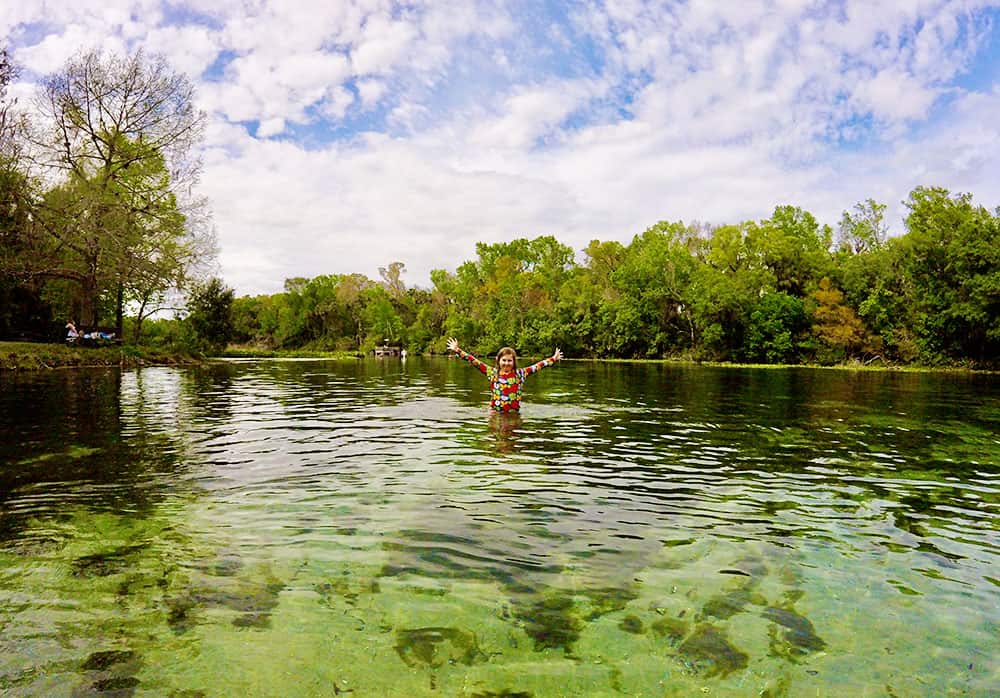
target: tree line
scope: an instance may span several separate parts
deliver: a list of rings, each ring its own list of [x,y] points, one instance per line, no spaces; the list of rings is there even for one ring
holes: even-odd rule
[[[573,250],[550,235],[476,246],[476,258],[462,263],[453,271],[434,269],[431,289],[408,288],[403,281],[404,264],[397,261],[380,270],[380,280],[353,274],[288,279],[282,293],[231,299],[229,340],[280,349],[369,350],[382,342],[403,346],[412,352],[444,352],[447,336],[460,337],[464,346],[487,355],[508,344],[524,353],[542,355],[559,346],[574,357],[663,358],[769,363],[863,363],[996,365],[1000,350],[1000,212],[975,205],[971,196],[931,187],[918,187],[908,195],[904,235],[889,238],[884,205],[869,199],[844,212],[835,230],[797,206],[777,206],[769,219],[714,227],[661,221],[627,242],[592,240],[578,264]]]

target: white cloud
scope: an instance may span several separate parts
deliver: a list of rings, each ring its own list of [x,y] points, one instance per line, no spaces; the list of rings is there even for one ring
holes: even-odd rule
[[[16,60],[36,74],[43,75],[54,72],[60,68],[73,56],[83,51],[101,47],[108,52],[123,52],[126,45],[123,40],[110,37],[104,42],[84,25],[73,24],[65,27],[62,33],[48,35],[36,45],[16,50]]]
[[[386,73],[394,67],[417,36],[417,30],[413,25],[400,21],[391,21],[387,17],[375,15],[366,21],[362,35],[351,54],[351,61],[355,72],[361,75]]]
[[[278,117],[261,120],[257,129],[257,136],[263,138],[281,134],[285,128],[285,119]]]
[[[209,68],[217,57],[221,47],[221,37],[207,28],[200,26],[167,26],[155,28],[147,33],[142,44],[145,50],[166,56],[176,69],[186,73],[193,79],[199,78],[205,70]]]
[[[391,110],[387,120],[390,125],[396,129],[410,132],[415,131],[424,123],[428,120],[430,113],[429,109],[420,104],[411,102],[404,102],[399,104]]]
[[[319,51],[307,52],[287,56],[274,66],[274,75],[279,82],[293,90],[309,90],[321,86],[326,86],[339,83],[349,75],[347,61],[343,56]]]
[[[855,88],[855,94],[864,111],[870,110],[878,118],[889,120],[916,119],[924,117],[940,91],[925,86],[913,77],[897,69],[891,68],[881,71],[869,80],[863,82]]]
[[[9,37],[13,34],[17,33],[19,27],[39,20],[41,16],[41,8],[33,6],[27,3],[11,3],[0,4],[0,37]]]
[[[341,87],[328,88],[327,94],[322,103],[322,112],[325,116],[335,120],[343,118],[349,107],[356,101],[353,93],[346,89]]]
[[[470,134],[470,142],[476,146],[521,149],[531,149],[539,139],[551,134],[558,125],[591,97],[599,93],[600,87],[590,82],[583,81],[574,83],[560,83],[543,87],[533,87],[509,96],[503,103],[498,118],[488,118],[480,125],[473,128]]]
[[[366,80],[362,80],[357,83],[357,88],[364,106],[369,108],[377,104],[384,94],[386,94],[388,88],[386,84],[379,80],[370,79]]]

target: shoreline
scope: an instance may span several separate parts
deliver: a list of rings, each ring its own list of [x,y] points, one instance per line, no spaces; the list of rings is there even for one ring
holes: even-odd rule
[[[117,367],[130,368],[154,365],[197,365],[204,362],[200,358],[178,352],[157,350],[140,347],[115,345],[104,347],[74,347],[53,343],[42,343],[7,341],[0,341],[0,372],[52,370],[67,368]]]
[[[780,370],[797,368],[867,372],[914,372],[970,374],[1000,374],[1000,370],[980,368],[964,365],[943,365],[935,366],[915,364],[896,364],[851,362],[828,365],[803,363],[797,364],[767,364],[709,361],[677,357],[657,358],[620,358],[574,357],[561,360],[576,363],[667,364],[672,365],[723,368]],[[361,360],[375,358],[369,354],[363,355],[357,352],[336,352],[301,350],[253,350],[242,347],[231,347],[220,354],[207,358],[212,359],[304,359],[327,360]],[[450,354],[409,354],[409,358],[452,358]],[[519,361],[545,358],[540,355],[519,355]],[[397,357],[380,359],[384,361],[400,361]]]
[[[133,368],[157,365],[195,366],[214,360],[236,359],[251,360],[287,359],[342,360],[357,361],[372,357],[346,351],[271,350],[248,350],[244,348],[231,348],[217,355],[200,357],[176,351],[157,350],[129,345],[117,345],[105,347],[74,347],[53,343],[14,342],[0,341],[0,372],[47,370],[71,368],[110,367]],[[778,370],[799,368],[825,370],[864,372],[912,372],[968,374],[1000,374],[999,370],[974,368],[969,366],[938,366],[847,363],[831,365],[809,364],[765,364],[700,361],[682,358],[636,359],[584,357],[562,359],[573,363],[640,364],[657,364],[737,369],[757,369]],[[445,354],[415,354],[412,358],[451,358]],[[390,357],[382,361],[400,361]],[[524,359],[533,358],[525,354]]]

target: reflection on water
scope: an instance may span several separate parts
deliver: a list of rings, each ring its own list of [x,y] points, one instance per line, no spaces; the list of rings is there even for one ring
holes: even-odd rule
[[[518,432],[523,427],[523,420],[519,412],[504,413],[500,412],[491,412],[489,416],[489,430],[495,437],[496,444],[495,448],[497,453],[506,454],[514,452],[517,440]]]
[[[997,377],[566,363],[540,377],[521,416],[489,414],[481,378],[451,360],[394,362],[231,362],[198,369],[88,370],[2,376],[0,419],[0,691],[7,695],[440,695],[455,696],[698,695],[993,695],[1000,682],[1000,576],[997,572],[1000,475],[1000,397]]]

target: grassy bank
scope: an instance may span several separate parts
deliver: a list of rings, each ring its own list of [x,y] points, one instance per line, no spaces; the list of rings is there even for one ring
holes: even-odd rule
[[[174,351],[156,350],[128,345],[122,346],[92,347],[73,347],[54,343],[0,342],[0,370],[41,370],[67,367],[106,366],[134,367],[148,365],[169,365],[198,363],[199,359],[183,353]]]

